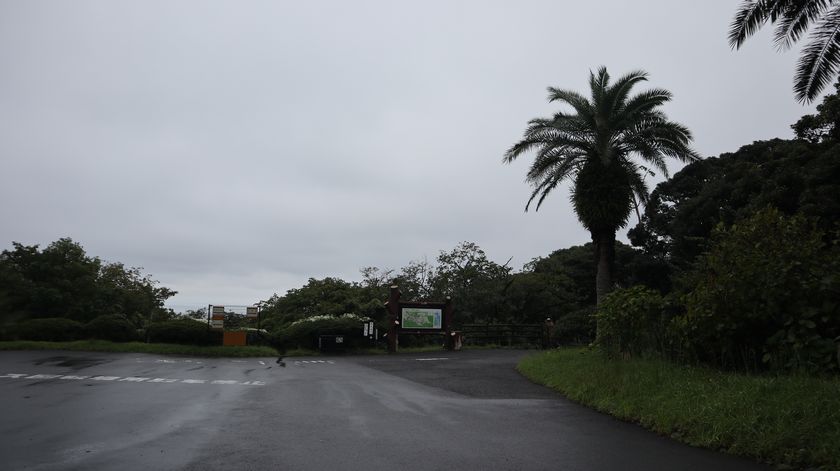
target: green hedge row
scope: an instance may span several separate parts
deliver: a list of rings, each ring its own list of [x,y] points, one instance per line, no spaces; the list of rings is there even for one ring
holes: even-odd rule
[[[137,330],[131,322],[124,316],[116,314],[100,316],[85,324],[67,318],[47,318],[27,320],[10,329],[12,336],[20,340],[49,341],[70,341],[90,338],[120,342],[125,342],[141,340]]]
[[[6,333],[7,338],[21,340],[62,342],[89,339],[107,340],[114,342],[126,342],[146,340],[153,343],[167,343],[189,345],[222,345],[222,332],[209,330],[206,324],[188,319],[167,321],[151,324],[145,331],[139,330],[124,316],[116,314],[100,316],[85,324],[65,318],[47,318],[27,320],[9,328]]]

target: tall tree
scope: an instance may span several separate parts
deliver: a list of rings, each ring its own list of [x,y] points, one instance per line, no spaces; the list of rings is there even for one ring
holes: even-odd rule
[[[615,235],[617,230],[625,226],[634,204],[646,201],[649,192],[643,176],[651,171],[634,160],[638,158],[667,175],[666,156],[686,162],[698,160],[698,155],[690,148],[691,132],[684,126],[668,120],[659,107],[671,100],[671,93],[662,89],[651,89],[631,96],[631,90],[637,84],[648,79],[644,71],[632,72],[611,83],[606,67],[601,67],[597,73],[590,73],[590,99],[572,91],[548,87],[549,101],[557,101],[571,106],[572,112],[560,111],[551,118],[538,118],[530,121],[522,139],[505,152],[504,162],[510,163],[524,153],[536,149],[536,156],[527,174],[527,180],[534,187],[526,208],[537,198],[537,210],[546,197],[563,181],[572,180],[571,198],[574,210],[580,222],[591,233],[597,266],[596,285],[596,299],[598,304],[612,288],[612,274],[615,255]]]
[[[740,48],[746,40],[768,22],[776,24],[774,42],[777,48],[783,50],[788,49],[795,43],[814,25],[807,45],[803,48],[797,66],[794,82],[794,91],[796,99],[802,102],[809,102],[816,98],[822,89],[835,78],[840,68],[840,0],[747,0],[742,3],[731,24],[729,34],[730,45],[736,49]]]

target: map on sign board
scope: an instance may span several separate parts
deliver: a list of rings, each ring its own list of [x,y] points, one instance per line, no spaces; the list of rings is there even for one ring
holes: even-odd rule
[[[404,329],[442,329],[442,309],[404,307],[402,310],[402,323],[401,327]]]

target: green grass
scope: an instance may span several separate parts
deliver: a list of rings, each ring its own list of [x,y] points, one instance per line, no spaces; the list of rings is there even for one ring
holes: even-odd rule
[[[750,376],[696,367],[687,367],[660,360],[607,360],[598,351],[576,348],[557,350],[527,357],[520,362],[518,370],[533,381],[556,389],[572,400],[692,445],[720,450],[783,466],[840,469],[840,378],[818,378],[803,376]]]
[[[59,350],[105,352],[122,352],[183,355],[207,357],[259,357],[276,356],[278,352],[274,348],[259,346],[196,346],[173,344],[148,343],[136,342],[118,343],[99,340],[82,340],[69,342],[15,341],[6,341],[0,342],[0,350]]]

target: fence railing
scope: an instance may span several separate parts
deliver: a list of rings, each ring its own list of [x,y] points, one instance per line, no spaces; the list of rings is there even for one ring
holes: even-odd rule
[[[464,324],[460,330],[463,332],[465,345],[500,345],[504,346],[525,345],[541,346],[545,341],[545,326],[541,324]]]

